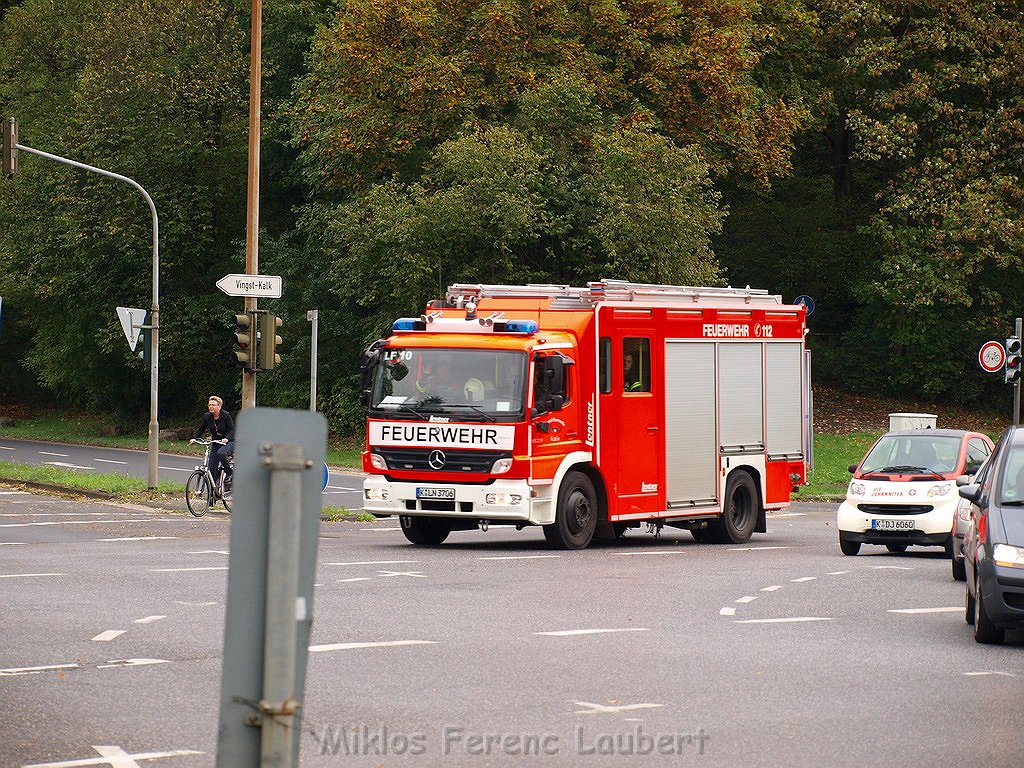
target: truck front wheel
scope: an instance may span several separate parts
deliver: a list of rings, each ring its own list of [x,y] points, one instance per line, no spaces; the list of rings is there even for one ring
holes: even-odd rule
[[[401,529],[407,540],[414,544],[421,545],[439,545],[446,539],[452,529],[449,522],[442,518],[401,515],[400,519]]]
[[[592,539],[596,530],[598,510],[596,495],[591,481],[585,474],[578,472],[570,472],[566,476],[559,490],[555,523],[544,526],[544,535],[550,545],[559,549],[582,549],[588,546]]]

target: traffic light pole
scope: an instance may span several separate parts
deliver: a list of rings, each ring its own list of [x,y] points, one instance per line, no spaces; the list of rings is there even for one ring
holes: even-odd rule
[[[159,439],[158,409],[159,353],[159,220],[155,205],[150,195],[140,184],[125,176],[29,147],[18,143],[16,149],[83,170],[127,183],[142,194],[150,208],[152,220],[152,303],[150,317],[151,322],[150,381],[150,419],[148,431],[148,488],[155,489],[158,484],[158,461]]]
[[[1021,381],[1019,377],[1014,383],[1013,406],[1013,424],[1020,424],[1021,388]],[[1018,317],[1015,320],[1015,329],[1014,334],[1017,339],[1022,339],[1022,323],[1024,319]]]

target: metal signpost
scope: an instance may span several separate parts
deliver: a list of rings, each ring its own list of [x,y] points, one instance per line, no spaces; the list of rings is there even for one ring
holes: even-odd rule
[[[978,357],[979,364],[983,370],[989,373],[1004,371],[1004,381],[1013,385],[1012,408],[1012,424],[1020,424],[1021,379],[1022,373],[1022,339],[1024,339],[1024,318],[1015,318],[1014,335],[1006,339],[1005,343],[994,340],[987,341],[979,348]]]
[[[218,738],[216,768],[251,768],[258,765],[291,768],[297,765],[309,639],[312,620],[317,541],[320,523],[322,471],[326,449],[327,423],[322,414],[286,409],[252,408],[241,411],[237,423],[234,488]]]

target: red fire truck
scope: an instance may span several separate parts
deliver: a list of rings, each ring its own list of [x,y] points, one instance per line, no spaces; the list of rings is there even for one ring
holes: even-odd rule
[[[430,301],[423,316],[396,320],[390,337],[372,344],[363,363],[363,404],[368,408],[363,509],[379,518],[398,514],[405,537],[415,544],[438,545],[453,531],[501,525],[542,525],[547,542],[558,548],[584,549],[595,536],[612,539],[641,524],[689,529],[696,540],[739,544],[766,530],[766,510],[785,508],[796,485],[804,484],[809,447],[809,374],[804,348],[806,309],[757,289],[675,287],[604,280],[577,287],[557,285],[451,285],[444,301]]]

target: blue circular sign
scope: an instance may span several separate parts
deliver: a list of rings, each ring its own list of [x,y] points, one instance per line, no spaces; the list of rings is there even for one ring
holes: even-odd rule
[[[815,304],[812,298],[807,295],[799,295],[794,300],[793,304],[803,304],[806,308],[806,313],[808,316],[813,313]]]
[[[329,470],[328,466],[325,461],[323,464],[322,481],[322,493],[326,490],[329,480]]]

